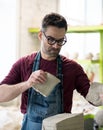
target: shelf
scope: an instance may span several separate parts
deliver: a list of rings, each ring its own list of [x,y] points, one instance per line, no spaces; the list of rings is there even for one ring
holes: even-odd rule
[[[37,33],[41,30],[38,28],[30,28],[27,30],[31,33]]]
[[[99,32],[103,31],[103,25],[98,25],[94,26],[70,26],[67,32],[68,33],[88,33]]]
[[[103,25],[97,25],[95,26],[72,26],[68,27],[67,33],[87,33],[100,32],[102,31],[103,33]],[[37,33],[41,30],[38,28],[32,28],[32,27],[27,30],[31,33]]]

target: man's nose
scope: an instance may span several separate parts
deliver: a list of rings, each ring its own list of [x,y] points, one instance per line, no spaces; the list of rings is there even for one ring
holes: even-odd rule
[[[60,48],[60,47],[56,41],[55,44],[52,46],[55,48]]]

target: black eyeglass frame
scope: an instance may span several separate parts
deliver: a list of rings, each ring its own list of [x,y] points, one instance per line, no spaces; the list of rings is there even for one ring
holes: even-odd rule
[[[47,36],[43,30],[43,33],[48,42],[49,45],[53,45],[57,43],[58,46],[63,46],[67,41],[67,39],[65,35],[64,38],[57,40],[54,38],[50,36]],[[61,40],[62,40],[62,41],[61,42]],[[62,43],[62,44],[61,45],[61,43]]]

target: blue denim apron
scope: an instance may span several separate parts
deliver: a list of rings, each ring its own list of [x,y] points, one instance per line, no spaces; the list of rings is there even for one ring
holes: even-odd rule
[[[20,130],[41,130],[42,128],[42,122],[44,118],[55,115],[56,114],[63,113],[63,102],[62,97],[63,93],[62,86],[62,62],[60,56],[58,56],[57,59],[57,76],[61,81],[54,89],[48,97],[44,97],[44,96],[37,92],[32,88],[29,89],[28,100],[27,112],[24,116],[22,127],[22,129]],[[41,57],[40,52],[39,53],[38,52],[34,61],[33,67],[33,71],[35,71],[39,69],[40,57]]]

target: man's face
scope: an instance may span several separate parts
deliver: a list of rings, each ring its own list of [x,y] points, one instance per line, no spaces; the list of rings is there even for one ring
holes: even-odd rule
[[[58,55],[60,51],[62,46],[58,45],[63,41],[64,41],[65,33],[65,28],[58,28],[53,26],[49,26],[45,32],[43,32],[41,31],[39,35],[39,39],[41,40],[41,52],[45,59],[46,57],[50,59],[55,59]]]

